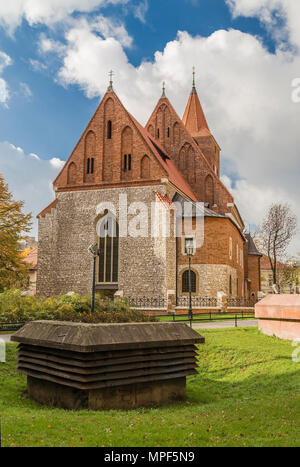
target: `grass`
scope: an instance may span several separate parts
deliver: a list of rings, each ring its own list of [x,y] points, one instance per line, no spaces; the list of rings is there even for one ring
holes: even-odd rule
[[[131,411],[93,412],[86,411],[72,412],[38,406],[26,397],[26,379],[16,373],[16,349],[14,344],[8,345],[8,364],[0,364],[0,408],[2,427],[2,446],[88,446],[127,447],[146,446],[150,447],[221,446],[300,446],[300,363],[294,363],[291,358],[294,349],[291,343],[262,335],[254,328],[200,330],[207,342],[199,348],[199,375],[188,378],[187,393],[187,402],[166,407]]]

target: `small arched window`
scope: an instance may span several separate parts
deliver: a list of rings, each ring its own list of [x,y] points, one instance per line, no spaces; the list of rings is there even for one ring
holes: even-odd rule
[[[189,270],[186,270],[182,275],[182,293],[188,293],[189,291]],[[196,274],[195,272],[191,270],[191,291],[192,293],[196,293],[197,285]]]
[[[111,139],[112,137],[112,122],[110,119],[107,124],[107,139]]]
[[[161,130],[157,129],[157,139],[161,138],[160,137],[160,131]]]
[[[170,129],[168,126],[167,133],[168,139],[170,136]]]

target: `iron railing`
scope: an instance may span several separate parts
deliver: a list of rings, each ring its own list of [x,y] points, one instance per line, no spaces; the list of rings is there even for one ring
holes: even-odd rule
[[[140,308],[143,309],[147,309],[156,308],[161,309],[166,308],[166,299],[161,297],[126,297],[128,304],[132,307]]]
[[[175,314],[177,313],[168,314],[154,315],[161,321],[185,322],[189,322],[192,327],[192,323],[225,321],[229,320],[234,322],[235,327],[238,327],[238,322],[246,320],[254,320],[255,316],[254,311],[234,311],[233,313],[229,312],[225,313],[212,311],[208,313],[192,313],[192,315],[186,314]]]
[[[218,304],[218,302],[217,298],[201,297],[192,297],[192,306],[195,307],[201,307],[205,308],[206,307],[211,308],[209,307],[217,308]],[[187,307],[189,306],[189,299],[188,295],[183,297],[179,297],[178,296],[176,304],[178,308],[180,306]]]
[[[237,297],[239,298],[234,297],[231,297],[227,298],[227,306],[228,308],[235,307],[248,307],[253,308],[257,302],[258,301],[254,298],[243,298]]]
[[[18,330],[22,328],[25,324],[25,322],[21,323],[12,323],[0,322],[0,332],[13,332]],[[1,338],[1,333],[0,335],[0,340]]]

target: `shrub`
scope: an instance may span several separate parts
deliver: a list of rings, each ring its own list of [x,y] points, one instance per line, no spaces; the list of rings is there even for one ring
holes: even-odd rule
[[[157,320],[140,311],[134,310],[124,301],[119,300],[115,302],[95,296],[95,313],[91,313],[91,295],[81,296],[77,295],[69,296],[65,295],[51,298],[27,296],[23,296],[19,290],[10,290],[0,294],[0,323],[21,323],[36,320],[50,320],[67,321],[89,323],[115,323],[138,322],[152,322]]]

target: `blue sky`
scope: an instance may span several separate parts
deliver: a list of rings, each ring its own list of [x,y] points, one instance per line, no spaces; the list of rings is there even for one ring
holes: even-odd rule
[[[298,126],[300,105],[292,101],[292,81],[300,75],[299,34],[300,6],[292,0],[133,0],[18,0],[11,0],[7,5],[0,5],[0,168],[17,198],[25,199],[26,208],[35,214],[53,199],[51,182],[72,150],[105,91],[108,83],[108,72],[112,67],[115,72],[115,89],[127,108],[144,124],[160,96],[162,80],[167,82],[167,94],[178,113],[182,115],[191,87],[191,69],[196,66],[198,92],[211,128],[222,149],[222,175],[224,183],[231,189],[247,224],[259,224],[265,210],[271,202],[285,201],[292,204],[300,218],[298,173],[300,139]]]
[[[6,69],[4,77],[10,84],[12,96],[8,108],[0,107],[0,141],[7,140],[29,152],[37,153],[43,159],[58,156],[64,159],[68,156],[97,105],[99,98],[87,99],[77,86],[70,86],[66,89],[54,82],[53,75],[60,65],[53,57],[50,69],[36,72],[30,64],[30,60],[41,60],[37,45],[40,34],[48,32],[44,25],[37,25],[33,28],[24,20],[22,26],[17,29],[13,37],[8,36],[3,29],[0,33],[0,50],[4,50],[13,59],[13,65]],[[134,45],[127,50],[128,60],[137,67],[144,59],[153,60],[154,52],[164,49],[166,43],[176,38],[178,30],[188,31],[192,35],[210,36],[215,30],[233,28],[260,35],[266,45],[272,49],[274,45],[265,29],[261,27],[258,18],[241,18],[233,19],[227,6],[223,0],[164,0],[160,2],[154,0],[149,2],[144,22],[135,17],[128,5],[117,5],[94,11],[91,17],[101,13],[123,21],[129,34],[134,38]],[[50,31],[48,36],[63,39],[62,31]],[[25,95],[21,83],[26,83],[32,92],[32,96]],[[186,79],[190,80],[192,62],[190,68],[186,70]],[[153,96],[153,104],[157,96]]]

